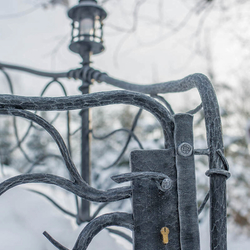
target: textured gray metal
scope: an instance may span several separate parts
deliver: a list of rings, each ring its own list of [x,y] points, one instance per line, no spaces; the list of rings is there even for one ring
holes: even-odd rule
[[[90,134],[89,132],[90,128],[89,113],[89,109],[82,109],[79,114],[81,117],[81,168],[80,172],[82,177],[86,183],[90,184],[91,177],[90,156]],[[80,223],[85,221],[89,221],[90,217],[90,202],[84,199],[81,200],[81,205],[79,209],[78,221],[79,225]],[[88,94],[89,94],[89,86],[92,83],[86,80],[82,80],[82,84],[79,88],[83,95]],[[90,58],[89,53],[86,53],[84,58],[83,59],[83,63],[88,66],[90,62]]]
[[[199,250],[200,248],[199,236],[198,215],[196,196],[195,164],[194,157],[192,153],[193,143],[193,116],[189,114],[178,114],[174,116],[175,125],[175,129],[174,136],[177,154],[176,155],[177,182],[178,200],[178,206],[180,225],[180,234],[181,250],[187,250],[191,249],[194,250]]]
[[[134,226],[134,250],[174,250],[181,249],[179,234],[180,236],[178,209],[177,186],[177,180],[175,162],[175,153],[174,148],[166,150],[139,150],[131,152],[131,168],[133,172],[140,172],[149,171],[162,173],[167,175],[172,181],[172,188],[164,192],[160,191],[155,184],[155,181],[149,178],[134,180],[132,184],[133,190],[132,200],[133,204]],[[161,230],[164,226],[170,229],[169,238],[169,242],[167,245],[163,244]]]
[[[145,95],[139,93],[128,91],[110,91],[108,92],[93,93],[86,95],[79,96],[61,97],[27,97],[8,95],[0,95],[0,108],[12,109],[41,110],[47,111],[58,110],[70,110],[94,107],[105,106],[115,104],[125,104],[137,106],[146,110],[153,114],[155,116],[162,126],[165,142],[165,148],[174,147],[173,136],[173,129],[174,127],[173,118],[163,105],[151,98]]]
[[[134,229],[133,218],[132,214],[122,213],[110,213],[112,214],[107,214],[100,216],[93,220],[83,229],[78,238],[72,250],[86,250],[88,246],[96,234],[97,234],[102,230],[109,226],[118,226],[123,227],[129,229],[133,231]],[[52,238],[47,232],[44,232],[44,234],[51,242],[51,243],[59,249],[64,250],[69,250],[69,249],[63,246]]]
[[[206,174],[210,177],[210,195],[206,196],[205,203],[210,198],[211,250],[227,250],[226,235],[226,180],[230,175],[228,171],[228,164],[224,156],[219,108],[216,96],[212,86],[208,78],[201,74],[190,75],[180,80],[150,85],[144,85],[132,84],[112,78],[107,75],[87,66],[65,73],[47,73],[17,66],[0,63],[0,69],[6,68],[19,70],[42,76],[55,78],[62,77],[71,77],[89,82],[93,79],[99,82],[104,81],[110,84],[131,91],[115,91],[100,93],[88,94],[80,96],[49,98],[41,97],[26,97],[6,95],[0,95],[0,114],[23,117],[40,125],[49,132],[57,143],[71,176],[71,181],[60,177],[47,174],[29,174],[13,177],[0,184],[0,194],[17,185],[28,183],[39,182],[57,185],[85,199],[102,202],[108,202],[131,197],[132,189],[128,187],[104,191],[93,189],[85,182],[77,171],[71,159],[68,151],[59,133],[47,122],[40,117],[25,110],[64,110],[83,109],[114,104],[124,104],[135,105],[152,113],[159,121],[163,130],[166,150],[144,151],[137,151],[131,155],[133,172],[127,179],[133,178],[133,197],[135,232],[135,238],[134,243],[136,250],[147,249],[180,249],[184,250],[199,249],[199,239],[194,170],[194,154],[200,154],[209,156],[209,170]],[[180,114],[173,116],[174,112],[168,104],[169,111],[154,99],[140,93],[148,94],[158,99],[163,100],[156,94],[186,91],[194,87],[198,89],[203,104],[188,113],[194,113],[202,107],[204,111],[207,136],[207,149],[193,149],[192,128],[192,116],[187,114]],[[168,227],[170,231],[168,244],[162,245],[159,227]],[[171,178],[171,186],[168,178],[159,180],[155,178],[155,172],[160,172]],[[170,209],[174,217],[169,216],[169,211],[163,204],[167,205],[172,198]],[[133,158],[133,154],[144,155],[139,161]],[[171,163],[171,168],[162,168],[165,163]],[[149,158],[151,163],[156,165],[151,169],[147,163]],[[166,220],[174,222],[169,227]],[[151,232],[154,236],[145,237]],[[143,213],[146,220],[142,223]],[[137,171],[142,171],[140,175],[136,174]],[[156,213],[153,208],[157,205]],[[159,216],[163,214],[163,221]],[[171,234],[176,230],[175,236]],[[144,229],[146,234],[141,234]],[[150,239],[149,244],[145,239]],[[67,249],[60,247],[58,242],[59,249]],[[151,219],[156,217],[157,221]],[[168,199],[163,199],[169,195]],[[148,225],[152,223],[152,228]],[[169,173],[170,169],[174,172]],[[149,203],[145,202],[148,198]],[[132,92],[136,91],[141,93]]]
[[[65,162],[65,164],[70,174],[72,181],[64,178],[49,174],[25,174],[16,176],[8,179],[0,183],[0,195],[12,188],[16,186],[28,183],[43,183],[56,185],[70,192],[75,194],[80,197],[92,201],[105,202],[109,202],[124,199],[131,197],[131,188],[127,187],[112,189],[107,191],[97,190],[89,186],[82,178],[78,172],[70,156],[66,146],[62,138],[56,129],[50,124],[42,118],[30,112],[22,110],[9,109],[5,110],[0,108],[0,114],[3,115],[19,116],[32,121],[36,123],[42,127],[50,134],[57,144],[60,151]]]
[[[213,88],[208,78],[201,74],[194,74],[179,80],[147,85],[134,84],[112,78],[106,74],[89,67],[89,52],[96,54],[103,51],[103,40],[102,21],[107,15],[104,9],[98,5],[96,0],[79,0],[79,4],[69,10],[68,15],[73,19],[72,30],[71,50],[81,55],[85,63],[81,68],[59,73],[44,72],[14,65],[0,63],[0,69],[4,74],[8,82],[11,93],[13,94],[13,87],[8,74],[4,69],[18,70],[53,79],[44,90],[53,82],[59,83],[67,95],[58,78],[69,78],[80,79],[83,83],[81,89],[83,96],[78,96],[58,98],[43,98],[0,95],[0,114],[13,116],[17,147],[22,150],[22,140],[19,139],[15,116],[23,117],[41,126],[53,137],[59,148],[61,155],[70,174],[70,180],[47,174],[25,174],[8,179],[0,184],[0,195],[12,187],[26,183],[40,182],[56,185],[67,190],[84,199],[77,219],[79,223],[89,218],[89,201],[108,202],[129,198],[133,193],[133,215],[117,213],[101,216],[91,221],[79,236],[73,250],[85,250],[95,234],[107,226],[112,225],[124,226],[134,230],[134,250],[199,250],[199,239],[198,216],[196,198],[194,154],[205,155],[209,157],[209,170],[205,173],[210,179],[210,192],[199,209],[200,213],[210,196],[210,214],[211,250],[227,250],[226,211],[226,179],[230,176],[227,162],[223,153],[223,146],[220,115],[217,99]],[[137,106],[141,108],[136,117],[131,129],[125,146],[120,155],[112,166],[116,164],[124,153],[132,135],[135,139],[134,130],[142,109],[149,111],[156,117],[162,126],[165,143],[165,150],[147,150],[135,151],[131,153],[131,159],[132,173],[125,174],[113,177],[116,182],[133,181],[132,187],[126,187],[104,191],[95,189],[88,185],[90,180],[89,157],[89,115],[88,108],[112,104],[125,104]],[[165,99],[157,94],[164,93],[172,93],[186,91],[196,87],[199,92],[202,103],[188,114],[175,114],[171,107]],[[69,110],[81,109],[82,124],[82,151],[81,175],[79,174],[71,158],[70,141]],[[26,110],[67,110],[68,141],[66,146],[58,131],[50,124],[37,115]],[[192,115],[199,110],[203,107],[207,136],[207,149],[193,149]],[[128,91],[117,91],[101,93],[89,94],[88,88],[93,79],[99,82],[103,82]],[[80,33],[81,21],[86,16],[93,20],[93,32],[85,34]],[[68,250],[46,233],[46,237],[59,249]],[[165,240],[163,245],[161,232],[169,232],[169,239]],[[95,32],[96,28],[101,32],[98,36]],[[160,100],[165,106],[157,102],[153,98]],[[99,21],[94,17],[99,15]]]

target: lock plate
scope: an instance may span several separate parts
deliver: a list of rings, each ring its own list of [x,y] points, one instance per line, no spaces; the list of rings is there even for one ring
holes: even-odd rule
[[[157,187],[154,180],[146,179],[137,179],[132,182],[133,191],[132,200],[133,204],[134,226],[134,250],[173,250],[180,249],[178,207],[176,173],[174,149],[170,149],[166,150],[138,150],[131,152],[130,161],[132,172],[149,172],[149,171],[162,173],[168,175],[172,182],[172,187],[168,190],[164,192]],[[163,236],[160,231],[163,227],[167,227],[171,233],[168,238],[168,244],[163,244]]]

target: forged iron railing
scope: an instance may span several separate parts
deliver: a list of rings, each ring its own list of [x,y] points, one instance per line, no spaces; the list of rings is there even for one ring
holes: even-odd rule
[[[79,236],[73,250],[81,250],[86,249],[94,236],[104,228],[115,225],[127,228],[133,231],[133,247],[137,250],[169,249],[173,250],[180,249],[185,250],[200,249],[198,221],[198,215],[210,198],[210,235],[211,249],[227,250],[226,209],[226,180],[230,177],[228,165],[223,153],[223,146],[219,108],[216,96],[212,86],[207,77],[201,74],[190,75],[180,80],[150,85],[139,85],[117,80],[86,65],[81,68],[64,73],[48,73],[32,70],[27,68],[0,63],[0,67],[9,82],[10,89],[12,89],[9,77],[4,69],[15,69],[46,77],[50,77],[59,84],[58,78],[74,78],[90,84],[93,80],[107,83],[126,90],[85,94],[78,96],[52,97],[27,97],[12,95],[0,95],[0,114],[16,117],[22,117],[40,126],[50,134],[57,144],[70,175],[70,179],[63,178],[55,175],[42,173],[36,174],[28,173],[10,178],[0,184],[0,194],[16,186],[27,183],[43,183],[56,185],[74,194],[82,199],[105,203],[100,209],[107,203],[132,197],[133,214],[117,213],[106,214],[92,219]],[[153,114],[160,123],[163,131],[165,149],[159,150],[138,150],[131,152],[130,163],[132,172],[112,177],[118,184],[129,181],[133,183],[125,187],[112,189],[105,191],[94,189],[85,182],[77,170],[70,156],[70,141],[67,146],[58,131],[50,123],[31,111],[59,111],[82,110],[90,108],[115,104],[124,104],[136,106],[140,108],[132,127],[128,132],[128,139],[125,148],[131,137],[136,138],[133,131],[142,110],[146,110]],[[198,88],[202,103],[196,108],[187,113],[175,114],[168,102],[158,94],[188,91],[193,88]],[[194,155],[206,155],[209,159],[209,168],[205,175],[210,176],[210,190],[200,207],[197,209],[195,174],[195,164]],[[193,115],[202,108],[204,112],[207,136],[207,149],[194,149],[193,134]],[[67,249],[45,232],[44,235],[59,249]],[[21,141],[16,133],[18,145],[21,151]],[[164,105],[157,101],[161,101]]]

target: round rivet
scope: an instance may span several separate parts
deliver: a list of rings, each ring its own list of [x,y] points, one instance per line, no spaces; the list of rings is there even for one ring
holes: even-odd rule
[[[190,156],[191,156],[193,152],[193,148],[189,143],[183,142],[185,143],[180,144],[178,148],[178,154],[185,157]]]
[[[166,178],[164,179],[163,180],[161,184],[161,188],[165,191],[171,188],[172,186],[172,181],[170,179]]]

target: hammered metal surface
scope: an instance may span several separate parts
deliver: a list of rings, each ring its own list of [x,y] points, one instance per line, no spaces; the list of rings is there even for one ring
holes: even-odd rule
[[[177,190],[176,173],[174,149],[170,149],[168,150],[139,150],[131,152],[131,167],[133,172],[151,171],[163,173],[169,176],[172,180],[172,188],[165,192],[160,191],[153,180],[147,179],[141,179],[133,181],[133,192],[132,197],[133,203],[134,225],[134,250],[175,250],[180,249],[179,230]],[[170,231],[168,244],[165,245],[162,241],[161,229],[164,227],[168,227]]]
[[[194,155],[183,155],[177,154],[176,159],[177,177],[178,203],[180,226],[180,232],[181,250],[199,250],[200,248],[199,234],[198,217],[197,205],[196,190],[195,167]],[[189,114],[178,114],[174,116],[175,124],[175,131],[174,135],[176,148],[178,148],[180,145],[187,144],[193,147],[193,116]]]
[[[94,79],[99,82],[103,81],[109,84],[125,89],[152,95],[161,93],[182,92],[196,87],[201,97],[205,118],[209,160],[209,169],[225,169],[222,161],[217,153],[219,149],[223,153],[223,146],[220,115],[218,102],[213,88],[208,78],[201,74],[196,74],[190,75],[180,80],[148,85],[133,84],[118,80],[87,66],[80,69],[72,70],[67,73],[47,73],[13,65],[0,64],[0,68],[7,68],[24,71],[37,75],[56,78],[59,77],[68,77],[79,78],[83,80],[89,80]],[[165,148],[169,148],[174,147],[173,138],[174,123],[172,117],[164,107],[151,98],[147,96],[133,92],[126,91],[114,92],[97,93],[82,97],[46,98],[20,97],[18,96],[0,95],[0,109],[2,114],[11,115],[21,114],[25,116],[22,109],[39,110],[66,110],[86,108],[121,103],[134,105],[147,110],[157,117],[163,129],[165,141]],[[219,174],[212,174],[210,180],[210,202],[211,234],[211,250],[227,250],[226,211],[226,177]],[[72,182],[68,182],[68,180],[62,180],[48,175],[38,176],[26,175],[22,177],[16,177],[1,184],[1,193],[12,187],[24,183],[37,182],[37,181],[46,183],[53,182],[53,184],[63,186],[81,197],[86,197],[86,193],[79,190],[82,185],[77,185],[71,186]],[[108,201],[104,191],[101,195],[101,201]],[[128,192],[127,195],[120,195],[124,198],[129,196]]]

